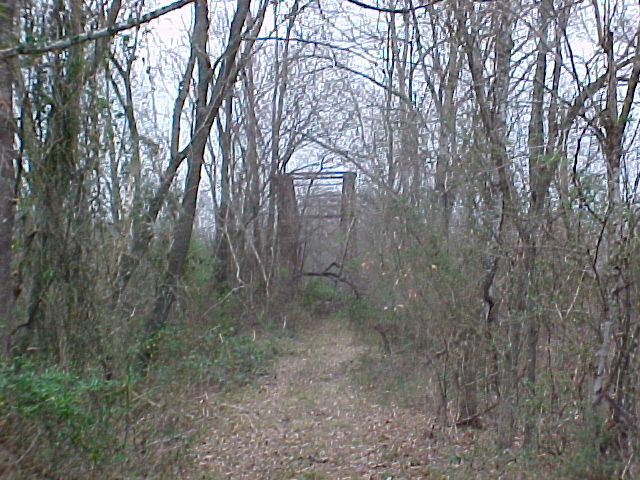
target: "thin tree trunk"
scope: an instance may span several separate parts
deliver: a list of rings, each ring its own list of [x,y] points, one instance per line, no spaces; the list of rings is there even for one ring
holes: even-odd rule
[[[542,0],[539,6],[538,32],[539,37],[532,95],[528,142],[529,155],[530,206],[526,232],[520,232],[525,247],[522,277],[522,288],[518,294],[521,314],[525,320],[525,332],[527,341],[526,364],[527,382],[531,395],[535,395],[536,372],[537,366],[538,322],[537,314],[531,306],[537,296],[535,267],[543,220],[542,216],[552,176],[556,162],[547,161],[545,157],[544,116],[548,44],[548,34],[552,5],[551,0]],[[535,412],[530,411],[526,416],[525,425],[524,447],[532,446],[536,434]]]
[[[215,279],[218,286],[225,286],[229,278],[231,255],[228,231],[228,225],[231,208],[230,204],[231,198],[231,167],[233,160],[232,132],[233,128],[233,92],[229,91],[224,105],[225,119],[224,126],[218,118],[218,132],[221,152],[220,177],[220,202],[216,217],[215,263]]]
[[[274,75],[274,82],[271,118],[271,163],[269,171],[269,199],[265,247],[272,269],[276,268],[277,256],[276,245],[276,207],[278,203],[276,191],[278,187],[273,184],[273,180],[283,167],[283,160],[280,149],[281,129],[283,121],[283,113],[288,90],[289,58],[290,42],[285,40],[282,59],[279,55],[279,43],[275,44]],[[289,39],[298,13],[299,0],[295,0],[288,15],[289,20],[286,32],[285,39]],[[274,22],[277,21],[277,4],[274,4]]]
[[[14,327],[13,314],[14,301],[15,301],[11,271],[12,261],[12,247],[15,212],[15,195],[16,197],[14,158],[14,143],[15,129],[13,115],[13,65],[9,59],[3,59],[0,63],[0,339],[3,356],[8,356],[11,348],[11,335]],[[0,4],[0,44],[4,45],[13,40],[13,22],[15,14],[15,2],[8,0],[2,0]]]
[[[171,185],[184,158],[179,151],[180,126],[185,103],[189,90],[189,83],[194,70],[196,55],[196,48],[192,45],[190,57],[185,69],[173,109],[169,165],[166,168],[161,180],[160,185],[145,211],[133,216],[132,220],[129,244],[126,252],[122,254],[119,260],[117,275],[113,297],[116,304],[125,290],[133,274],[146,252],[153,237],[152,228],[160,212]]]
[[[633,324],[633,314],[629,290],[633,285],[629,249],[633,234],[625,217],[630,218],[623,202],[621,187],[621,163],[623,155],[623,144],[626,128],[629,122],[640,77],[640,21],[637,26],[633,66],[621,106],[618,97],[621,90],[617,67],[614,57],[614,34],[608,18],[601,36],[607,60],[606,104],[599,116],[601,128],[597,132],[606,161],[608,205],[602,232],[602,240],[598,254],[601,260],[595,263],[600,284],[602,303],[601,331],[603,336],[601,349],[596,353],[596,372],[592,391],[594,407],[599,407],[605,397],[614,408],[612,418],[620,425],[619,440],[620,448],[624,449],[625,439],[631,428],[626,412],[634,412],[636,387],[630,366],[630,359],[635,355],[638,348],[638,323]],[[610,342],[610,330],[616,343],[609,370],[605,368]],[[611,396],[607,389],[613,390]]]
[[[493,82],[489,84],[483,73],[475,38],[467,30],[464,17],[460,14],[458,22],[459,28],[464,36],[464,47],[473,81],[473,88],[481,122],[488,144],[489,152],[500,193],[503,219],[500,223],[498,235],[500,245],[505,241],[508,232],[518,227],[517,208],[512,189],[509,172],[509,160],[506,144],[506,135],[507,131],[506,116],[507,102],[509,93],[511,58],[513,46],[512,31],[515,21],[510,9],[501,1],[494,5],[493,20],[496,33],[494,51],[495,61]],[[508,333],[508,343],[503,354],[504,380],[501,390],[499,437],[501,446],[510,447],[513,441],[516,417],[517,385],[517,369],[520,345],[521,327],[521,318],[513,321]]]
[[[251,226],[251,232],[245,232],[252,249],[251,256],[255,257],[251,264],[251,276],[258,281],[257,291],[268,294],[268,279],[264,271],[262,251],[262,235],[260,213],[261,194],[260,189],[260,175],[258,163],[258,153],[257,140],[259,133],[259,128],[256,111],[255,86],[253,76],[253,67],[250,62],[244,72],[244,86],[246,101],[246,116],[245,120],[247,140],[246,163],[248,179],[245,223],[245,229]]]

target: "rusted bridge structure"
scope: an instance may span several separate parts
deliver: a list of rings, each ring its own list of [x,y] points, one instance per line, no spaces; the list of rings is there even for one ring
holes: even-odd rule
[[[293,288],[298,284],[301,276],[323,276],[352,285],[347,274],[347,265],[355,253],[356,243],[356,173],[351,171],[320,171],[318,172],[299,172],[276,175],[273,180],[276,194],[278,215],[277,228],[277,251],[281,279],[290,281]]]

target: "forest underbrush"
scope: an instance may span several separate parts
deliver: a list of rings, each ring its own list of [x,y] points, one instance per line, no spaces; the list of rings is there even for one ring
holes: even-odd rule
[[[478,417],[479,422],[473,425],[460,424],[456,413],[459,408],[455,401],[450,402],[448,410],[443,413],[438,393],[437,377],[431,367],[414,351],[406,347],[403,351],[400,345],[393,345],[400,351],[390,354],[386,353],[382,342],[376,332],[364,332],[360,330],[356,334],[361,341],[366,341],[369,348],[359,354],[350,373],[350,377],[354,384],[363,389],[379,405],[388,406],[392,405],[423,412],[429,420],[422,431],[437,447],[438,454],[430,456],[433,475],[442,475],[425,478],[473,479],[528,479],[551,478],[578,480],[586,479],[599,480],[618,478],[629,465],[622,465],[604,457],[594,445],[593,439],[599,434],[596,423],[585,423],[583,418],[567,416],[562,423],[552,425],[540,418],[540,433],[534,446],[527,449],[522,449],[522,435],[517,435],[512,448],[504,449],[499,446],[498,425],[500,420],[496,412],[496,404],[485,408]]]
[[[112,376],[102,368],[84,369],[64,368],[33,358],[21,358],[2,364],[0,372],[0,477],[8,479],[180,478],[187,462],[186,455],[202,433],[208,395],[231,390],[252,382],[268,372],[290,331],[262,318],[260,314],[243,310],[235,298],[227,298],[214,308],[201,309],[185,308],[156,340],[157,348],[156,357],[144,373],[133,363]]]
[[[358,1],[240,0],[225,3],[202,0],[0,0],[0,477],[4,479],[207,478],[260,480],[477,478],[640,479],[640,12],[640,3],[629,0]]]
[[[476,479],[528,479],[549,478],[601,480],[624,477],[639,466],[633,462],[619,462],[610,454],[615,445],[616,432],[608,425],[603,426],[589,416],[589,404],[580,401],[573,393],[578,383],[586,380],[577,378],[581,365],[575,364],[573,370],[554,370],[552,375],[540,375],[538,391],[515,412],[521,424],[534,417],[536,434],[534,444],[524,447],[524,430],[516,429],[512,445],[506,448],[500,444],[500,398],[494,393],[495,383],[486,381],[492,372],[477,373],[471,392],[474,411],[471,417],[463,416],[470,391],[464,384],[464,360],[461,345],[456,340],[457,336],[442,328],[440,335],[431,337],[429,342],[415,332],[428,333],[419,329],[420,317],[413,317],[404,310],[400,312],[371,308],[371,303],[352,298],[340,314],[347,320],[357,339],[368,347],[357,355],[349,375],[353,384],[363,389],[380,405],[401,407],[423,412],[428,419],[424,432],[437,446],[438,454],[430,456],[434,476],[424,478]],[[579,362],[580,356],[566,353],[567,357]],[[555,351],[547,355],[546,360],[556,360]],[[563,336],[558,334],[551,343],[558,343]],[[476,369],[486,360],[477,360]],[[453,337],[443,338],[446,331]]]
[[[524,403],[518,418],[536,412],[536,443],[524,449],[521,431],[508,449],[500,446],[499,402],[478,372],[475,418],[462,418],[465,391],[455,343],[446,350],[429,349],[415,332],[417,320],[397,311],[376,308],[375,302],[351,297],[330,282],[311,280],[300,290],[299,300],[266,313],[247,310],[244,297],[225,292],[212,301],[203,289],[181,300],[179,312],[157,340],[156,357],[144,374],[135,368],[109,378],[103,369],[76,371],[26,358],[3,364],[0,379],[0,477],[9,479],[190,478],[252,478],[277,479],[310,478],[441,479],[519,479],[555,478],[600,480],[619,477],[636,466],[616,463],[602,453],[614,435],[601,430],[568,398],[547,399],[542,393],[537,406]],[[553,380],[540,378],[541,389],[552,390],[570,379],[558,371]]]

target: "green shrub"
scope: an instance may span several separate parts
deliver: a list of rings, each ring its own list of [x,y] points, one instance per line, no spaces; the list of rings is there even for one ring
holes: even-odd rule
[[[366,324],[370,320],[377,317],[378,313],[376,309],[372,304],[372,302],[359,298],[352,298],[346,303],[344,311],[348,319],[358,325]]]
[[[306,283],[302,292],[302,302],[305,307],[316,308],[321,307],[326,304],[333,301],[339,293],[335,286],[331,282],[324,278],[311,278]]]
[[[621,465],[617,460],[615,454],[606,453],[611,445],[615,443],[615,429],[605,429],[602,420],[591,412],[587,412],[584,419],[567,430],[566,434],[570,437],[572,448],[567,450],[558,469],[558,475],[564,478],[578,480],[602,480],[614,478],[619,478],[619,472]]]
[[[155,366],[155,375],[171,378],[188,378],[197,383],[205,383],[220,389],[226,389],[235,385],[240,385],[265,372],[270,361],[277,352],[275,340],[269,336],[258,335],[253,332],[238,332],[235,327],[223,322],[207,329],[198,337],[194,332],[179,328],[166,330],[158,340],[160,358]]]
[[[31,362],[21,362],[14,365],[3,365],[0,372],[0,421],[5,427],[2,436],[14,435],[13,444],[16,438],[29,442],[27,431],[47,442],[48,446],[54,449],[57,457],[83,457],[95,466],[114,457],[121,449],[122,445],[110,427],[111,421],[115,416],[123,412],[122,399],[124,390],[121,384],[106,380],[96,374],[81,376],[53,366],[40,371]],[[38,449],[43,453],[47,449]]]

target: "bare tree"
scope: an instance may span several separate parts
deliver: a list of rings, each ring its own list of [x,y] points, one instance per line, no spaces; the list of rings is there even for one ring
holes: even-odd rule
[[[211,68],[207,52],[208,28],[208,9],[206,0],[196,2],[196,23],[194,27],[194,40],[198,69],[198,84],[197,88],[195,133],[189,146],[189,167],[185,183],[185,190],[177,223],[174,231],[167,269],[158,287],[154,309],[145,322],[145,333],[151,340],[155,334],[164,328],[171,307],[175,298],[178,281],[182,273],[190,242],[195,217],[198,193],[205,150],[211,128],[227,92],[235,82],[240,67],[237,58],[246,21],[250,14],[250,0],[238,0],[236,12],[232,21],[227,45],[216,80],[210,94]],[[153,354],[153,343],[146,343],[143,357],[148,361]],[[265,9],[262,9],[256,22],[259,26]]]
[[[606,167],[607,191],[607,207],[602,220],[594,268],[601,296],[602,314],[601,326],[602,344],[596,355],[596,369],[593,387],[593,404],[597,405],[609,401],[614,421],[621,426],[618,449],[624,453],[626,440],[633,428],[629,423],[636,409],[636,376],[633,372],[633,359],[637,351],[640,326],[634,319],[632,303],[634,284],[629,260],[632,248],[630,244],[636,234],[635,226],[637,222],[633,208],[624,201],[623,191],[622,162],[625,154],[624,143],[630,122],[640,75],[640,21],[636,25],[635,35],[626,49],[630,59],[630,71],[623,81],[616,57],[616,41],[613,24],[613,8],[607,4],[601,14],[598,6],[594,5],[600,44],[605,56],[606,74],[605,91],[602,108],[597,109],[597,124],[593,127],[601,147]],[[611,347],[610,334],[615,338],[612,364],[606,369],[607,360]]]

